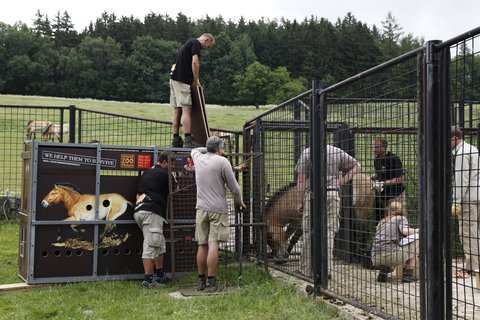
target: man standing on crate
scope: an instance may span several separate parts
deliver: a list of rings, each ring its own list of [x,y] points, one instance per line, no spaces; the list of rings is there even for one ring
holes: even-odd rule
[[[166,252],[166,248],[165,239],[163,233],[163,225],[166,221],[167,208],[169,189],[168,153],[163,151],[158,155],[158,160],[155,166],[144,171],[140,179],[138,187],[136,206],[134,212],[134,219],[143,232],[144,239],[142,257],[145,277],[141,285],[146,288],[153,288],[170,281],[163,268],[164,253]]]
[[[170,83],[170,103],[174,108],[172,127],[173,134],[172,147],[180,147],[191,148],[200,146],[193,138],[191,134],[191,116],[192,108],[191,85],[199,86],[199,65],[200,63],[199,58],[202,51],[213,47],[215,40],[211,33],[204,33],[198,38],[189,40],[183,44],[178,53],[175,63],[172,68]],[[184,142],[179,134],[179,129],[182,122],[185,138]]]
[[[197,263],[199,281],[198,290],[212,292],[217,290],[215,277],[217,269],[219,253],[219,242],[228,242],[229,234],[228,204],[226,193],[227,188],[232,192],[234,199],[234,206],[242,211],[245,207],[243,202],[239,184],[236,180],[230,162],[224,157],[223,140],[214,135],[206,140],[206,147],[196,148],[191,151],[191,155],[195,166],[195,174],[197,189],[196,216],[196,225],[195,236],[198,242]]]

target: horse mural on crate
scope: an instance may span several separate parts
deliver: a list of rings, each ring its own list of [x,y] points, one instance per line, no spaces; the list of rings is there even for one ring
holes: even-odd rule
[[[79,190],[75,185],[68,183],[57,183],[49,193],[45,196],[41,202],[42,206],[46,208],[56,204],[63,203],[67,211],[68,217],[63,221],[90,221],[95,219],[95,194],[81,194]],[[121,195],[117,193],[99,194],[99,204],[98,219],[104,219],[108,221],[116,220],[120,216],[125,213],[128,207],[133,207],[132,203],[128,201]],[[116,224],[107,224],[103,232],[100,236],[101,239],[114,228]],[[78,232],[77,225],[70,225],[73,231]]]
[[[50,124],[51,126],[52,122],[47,120],[30,120],[27,124],[26,128],[25,129],[26,140],[31,140],[32,136],[35,138],[35,133],[39,131],[43,133],[46,127],[47,128]]]
[[[290,183],[277,191],[266,203],[265,210],[267,229],[267,243],[271,249],[271,254],[278,263],[286,262],[293,248],[297,243],[303,233],[302,228],[302,212],[298,212],[298,194],[295,183]],[[366,174],[357,173],[352,180],[353,192],[353,204],[355,216],[354,229],[356,240],[360,242],[365,247],[368,240],[368,230],[370,225],[368,217],[374,205],[375,199],[375,193],[370,179]]]
[[[61,135],[69,133],[69,128],[70,128],[68,123],[62,125],[54,123],[50,123],[47,127],[46,126],[42,133],[42,141],[46,142],[46,141],[50,140],[53,142],[56,137],[58,141],[61,141]]]

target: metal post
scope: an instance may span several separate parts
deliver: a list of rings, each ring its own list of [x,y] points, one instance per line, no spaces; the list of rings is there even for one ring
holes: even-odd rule
[[[425,80],[426,84],[424,111],[424,121],[423,125],[424,135],[422,140],[424,153],[423,158],[423,183],[425,224],[423,232],[424,241],[428,255],[425,261],[425,274],[426,286],[425,290],[426,298],[426,319],[446,319],[445,282],[444,258],[445,260],[444,247],[446,242],[445,225],[446,214],[451,211],[447,209],[447,199],[448,182],[452,177],[447,177],[450,155],[449,144],[449,122],[448,103],[442,95],[442,90],[448,90],[448,86],[442,88],[441,52],[434,46],[441,41],[429,41],[426,46],[425,64],[426,68]]]
[[[69,108],[69,143],[75,143],[75,135],[76,127],[75,129],[76,115],[76,108],[74,105],[70,105]]]
[[[311,144],[310,148],[311,170],[310,178],[312,199],[311,200],[310,213],[312,229],[311,235],[312,261],[312,269],[314,280],[314,286],[315,294],[319,296],[321,288],[326,288],[328,279],[327,242],[327,228],[326,205],[325,201],[326,195],[326,134],[325,128],[326,106],[324,94],[321,93],[322,85],[321,81],[315,80],[312,84],[312,95],[310,111],[311,126],[310,137]]]

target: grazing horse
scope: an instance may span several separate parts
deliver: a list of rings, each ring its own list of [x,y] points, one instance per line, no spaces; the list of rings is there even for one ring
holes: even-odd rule
[[[277,191],[267,202],[265,209],[267,229],[267,243],[270,247],[274,257],[284,261],[288,258],[289,254],[299,239],[302,234],[302,213],[298,211],[297,191],[295,183],[290,183]],[[289,238],[291,243],[287,245]]]
[[[91,194],[81,194],[78,189],[73,185],[67,183],[55,184],[53,189],[45,196],[41,203],[44,208],[63,202],[66,209],[68,217],[63,221],[87,221],[94,220],[95,216],[95,195]],[[115,220],[125,212],[128,206],[133,205],[118,193],[99,194],[99,206],[98,219]],[[103,238],[115,225],[111,224],[107,224],[104,231],[100,237]],[[71,225],[72,230],[78,232],[75,225]]]
[[[26,135],[26,140],[31,140],[32,134],[35,139],[35,132],[40,131],[44,131],[48,126],[52,124],[53,123],[47,120],[30,120],[27,124],[25,131]]]
[[[265,207],[267,228],[267,243],[272,250],[272,255],[281,260],[286,260],[293,247],[302,235],[302,213],[298,211],[298,197],[295,183],[290,183],[279,190],[270,198]],[[375,192],[372,188],[372,183],[369,177],[364,174],[358,173],[352,178],[353,202],[355,217],[354,230],[357,234],[356,238],[361,244],[366,245],[368,238],[369,221],[368,216],[374,205],[375,199]]]
[[[50,123],[43,131],[42,136],[42,141],[46,142],[46,141],[50,140],[53,142],[56,137],[60,142],[60,135],[69,133],[69,124],[64,124],[62,125],[54,123]]]

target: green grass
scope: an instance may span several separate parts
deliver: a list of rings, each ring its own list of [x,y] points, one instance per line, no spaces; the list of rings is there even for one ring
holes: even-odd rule
[[[295,290],[293,286],[279,282],[257,268],[245,267],[243,275],[244,286],[240,287],[231,287],[227,293],[211,296],[199,296],[188,299],[174,298],[168,294],[179,290],[175,285],[168,285],[160,289],[147,290],[140,287],[140,280],[102,281],[50,285],[29,290],[0,293],[0,319],[106,319],[259,319],[338,319],[338,312],[323,303],[307,298]],[[21,282],[17,275],[17,262],[18,225],[12,222],[0,224],[0,284]],[[185,287],[196,275],[188,275],[179,279],[179,286]]]
[[[14,223],[0,223],[0,284],[16,283],[20,281],[18,274],[17,262],[18,252],[18,234],[19,228],[18,224]]]

